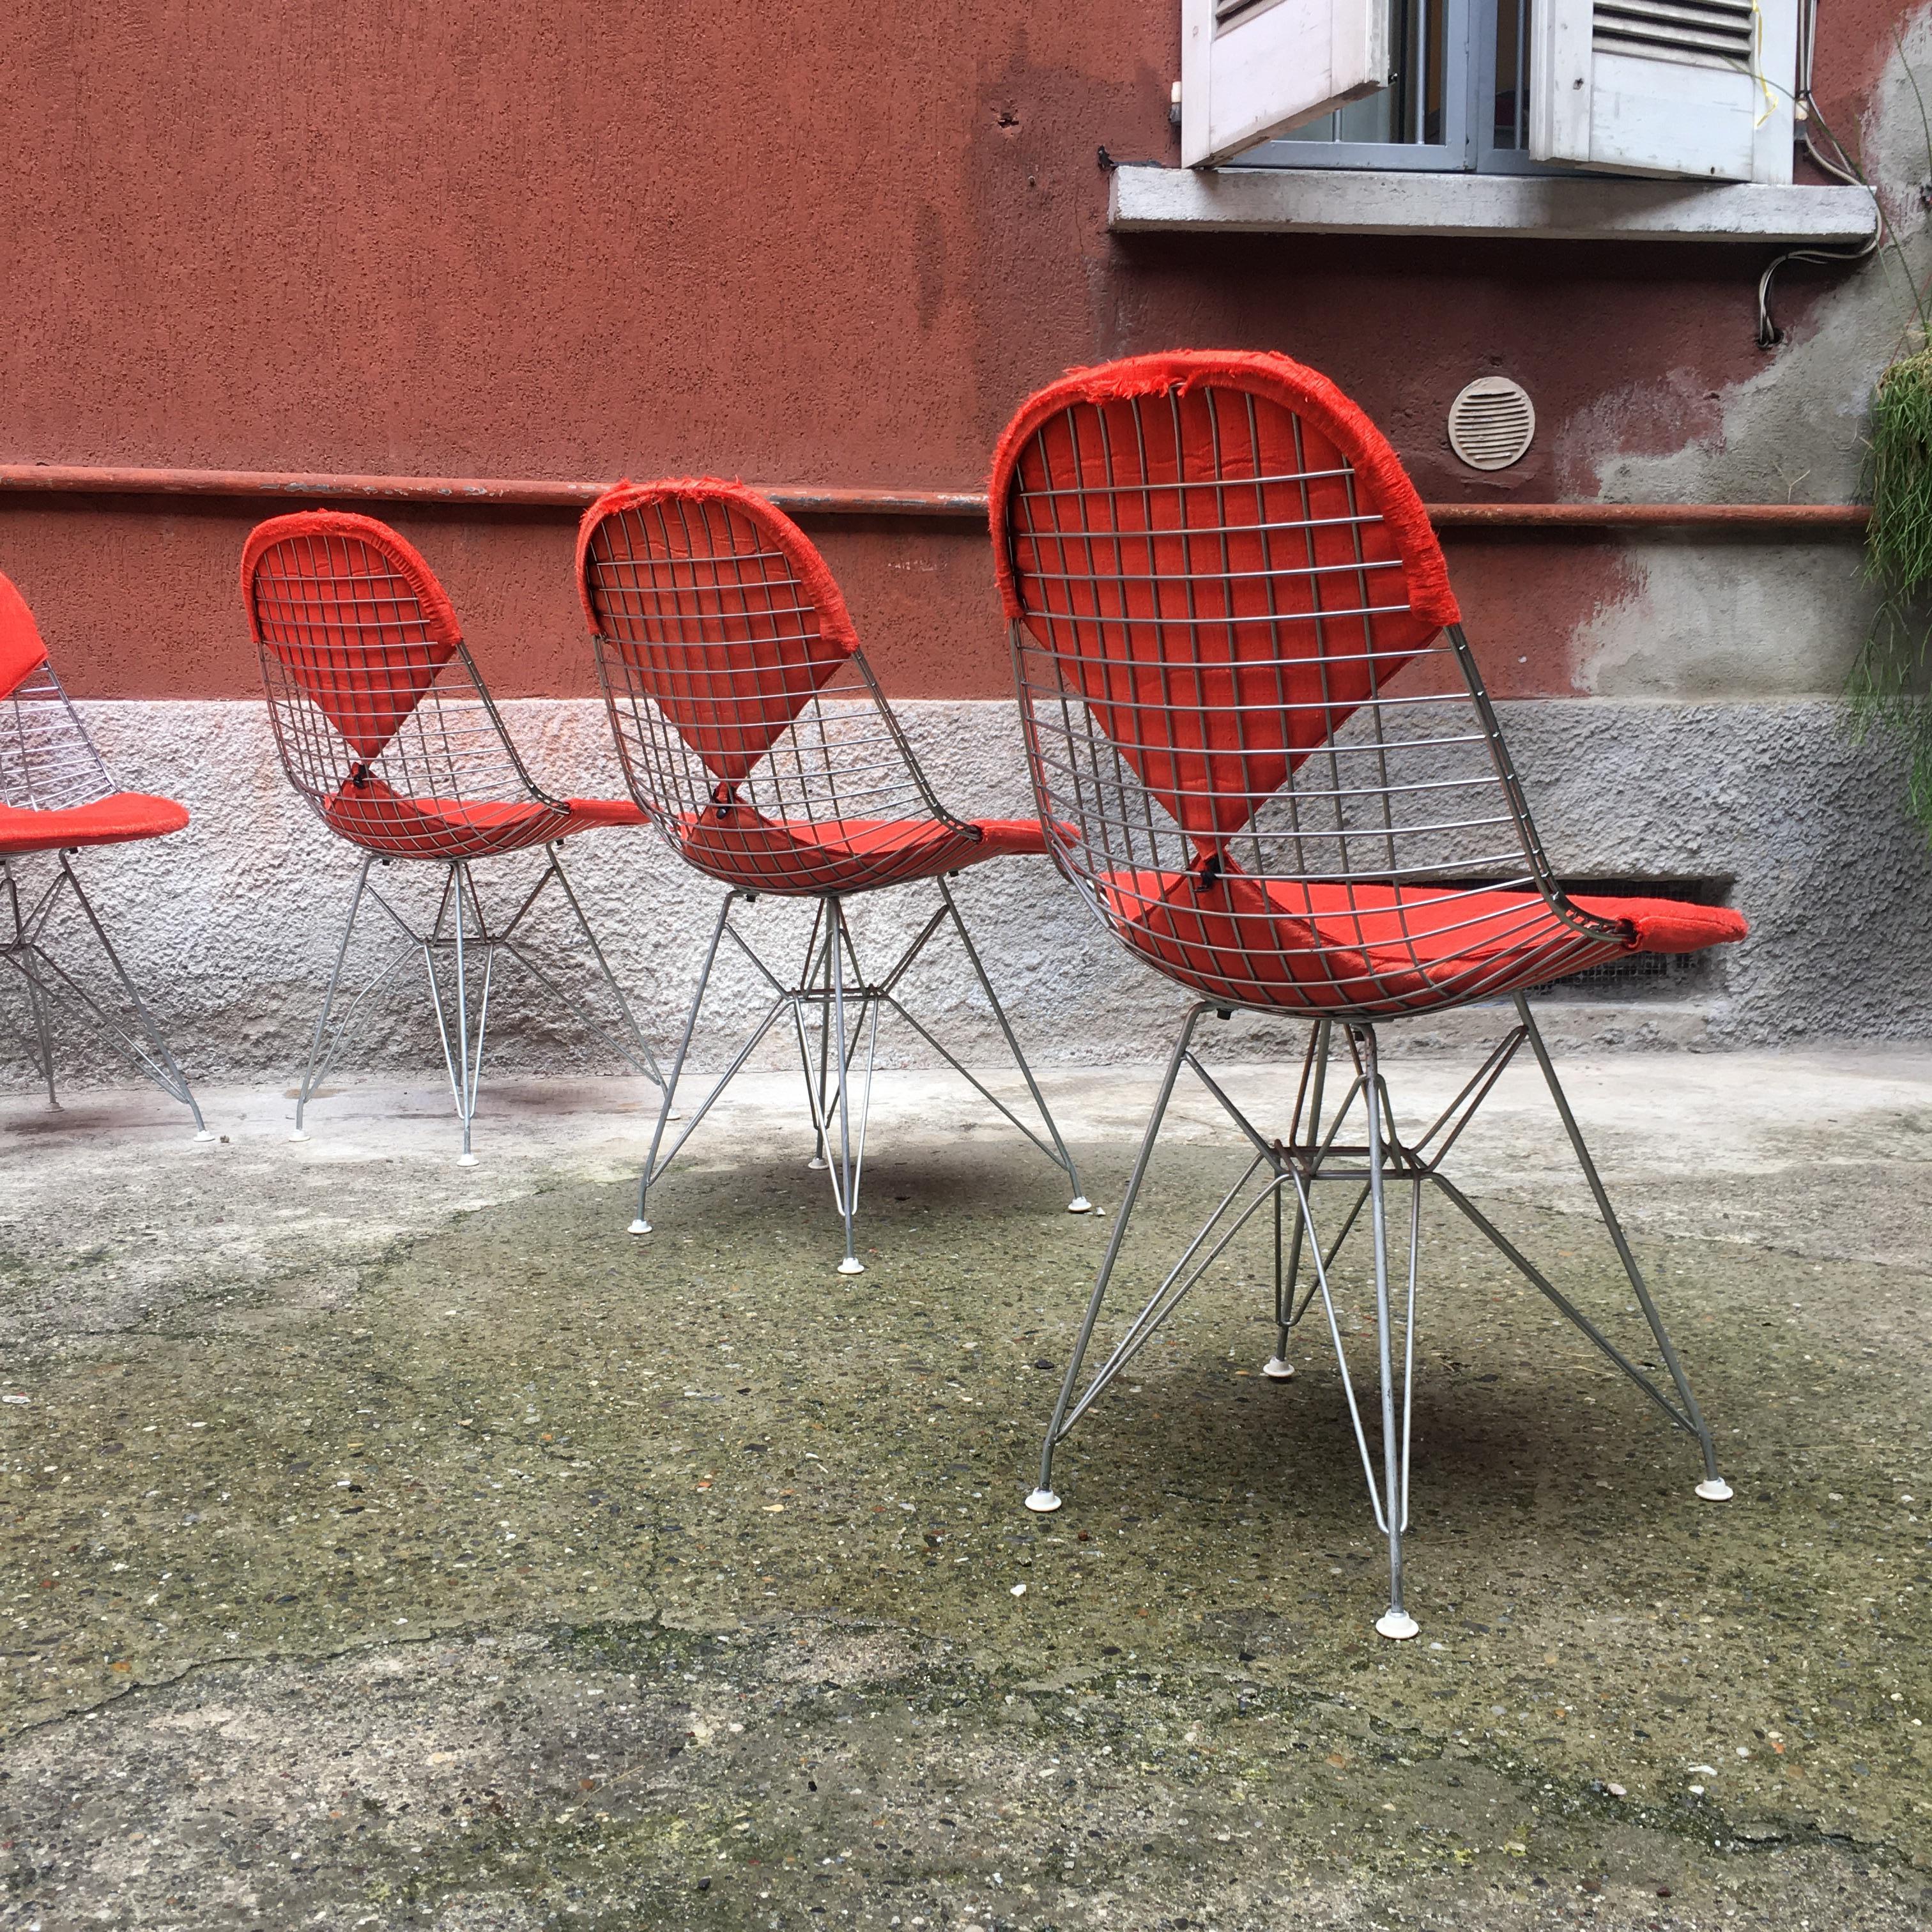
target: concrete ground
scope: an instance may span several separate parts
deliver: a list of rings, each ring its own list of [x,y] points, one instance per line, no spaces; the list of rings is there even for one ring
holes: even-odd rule
[[[1065,1214],[1057,1174],[933,1075],[890,1076],[875,1116],[858,1277],[838,1276],[835,1222],[790,1084],[758,1076],[653,1197],[652,1237],[626,1234],[646,1090],[618,1081],[501,1084],[487,1093],[475,1169],[455,1167],[454,1126],[427,1085],[350,1084],[291,1146],[284,1095],[210,1092],[211,1145],[147,1093],[0,1099],[0,1603],[4,1610],[0,1927],[902,1928],[1908,1927],[1932,1922],[1928,1567],[1932,1055],[1650,1055],[1570,1063],[1570,1087],[1714,1428],[1735,1501],[1699,1502],[1694,1447],[1444,1211],[1426,1224],[1408,1644],[1374,1636],[1384,1573],[1324,1328],[1301,1330],[1292,1383],[1257,1375],[1271,1343],[1256,1251],[1234,1251],[1062,1451],[1058,1516],[1024,1513],[1040,1434],[1107,1224]],[[1464,1184],[1635,1348],[1643,1342],[1545,1104],[1515,1071],[1456,1154]],[[1205,1100],[1186,1096],[1123,1262],[1124,1296],[1232,1181],[1240,1156]],[[1143,1070],[1060,1074],[1048,1085],[1095,1200],[1117,1204],[1152,1080]],[[1457,1063],[1393,1064],[1415,1108],[1454,1090]],[[1292,1074],[1262,1066],[1230,1076],[1244,1098],[1280,1114]],[[1345,1261],[1344,1331],[1364,1342],[1360,1270]]]

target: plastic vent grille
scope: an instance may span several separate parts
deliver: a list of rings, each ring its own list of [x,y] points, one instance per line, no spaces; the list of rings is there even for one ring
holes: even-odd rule
[[[1749,0],[1596,0],[1592,9],[1593,45],[1595,50],[1644,57],[1750,70],[1754,49],[1754,8]]]
[[[1456,396],[1449,411],[1448,434],[1450,446],[1462,462],[1476,470],[1496,471],[1518,462],[1528,449],[1535,430],[1534,410],[1528,393],[1516,382],[1504,377],[1485,377],[1470,384]]]

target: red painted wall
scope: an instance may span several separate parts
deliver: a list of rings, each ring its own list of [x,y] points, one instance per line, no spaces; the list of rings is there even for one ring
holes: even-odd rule
[[[1178,62],[1178,0],[1084,0],[1043,11],[982,0],[914,8],[658,0],[642,10],[556,9],[520,0],[313,8],[16,0],[0,58],[10,136],[0,202],[10,298],[0,345],[0,460],[596,478],[701,470],[770,482],[973,486],[1000,428],[1028,389],[1069,364],[1176,343],[1279,347],[1324,368],[1377,416],[1431,497],[1590,494],[1606,420],[1627,447],[1670,448],[1714,425],[1722,388],[1755,370],[1750,290],[1768,250],[1328,238],[1108,236],[1099,146],[1122,158],[1174,158],[1166,103]],[[254,505],[0,497],[0,564],[31,598],[73,688],[89,696],[235,695],[255,690],[233,568]],[[838,521],[820,533],[891,688],[911,695],[994,695],[1007,679],[983,538],[962,526]],[[445,574],[488,674],[506,694],[587,690],[589,657],[572,595],[568,517],[435,511],[395,517]],[[1458,586],[1504,689],[1570,691],[1569,630],[1624,581],[1615,543],[1483,540],[1455,547]],[[1478,480],[1448,456],[1441,424],[1457,388],[1494,370],[1528,385],[1544,428],[1531,458],[1501,479]],[[1857,0],[1827,21],[1827,104],[1849,127],[1888,46],[1896,0]],[[1806,271],[1792,272],[1784,308],[1802,326]]]

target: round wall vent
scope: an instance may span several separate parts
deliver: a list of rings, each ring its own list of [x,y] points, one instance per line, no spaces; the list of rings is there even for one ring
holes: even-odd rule
[[[1490,376],[1470,383],[1455,398],[1448,415],[1448,437],[1454,453],[1466,465],[1483,471],[1498,470],[1515,464],[1527,452],[1535,431],[1534,409],[1529,395],[1517,382],[1505,377]]]

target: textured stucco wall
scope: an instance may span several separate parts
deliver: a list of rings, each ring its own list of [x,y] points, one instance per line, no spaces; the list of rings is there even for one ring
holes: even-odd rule
[[[1828,10],[1820,50],[1825,107],[1879,180],[1904,258],[1786,272],[1778,304],[1792,339],[1769,356],[1750,344],[1759,246],[1463,245],[1388,238],[1108,236],[1096,152],[1172,159],[1166,104],[1178,43],[1173,0],[1117,0],[1021,17],[1000,0],[958,0],[903,20],[833,4],[721,13],[674,0],[642,26],[496,0],[467,11],[178,10],[130,35],[124,14],[26,0],[0,44],[15,145],[0,180],[0,239],[25,290],[0,340],[0,456],[56,461],[588,477],[709,469],[766,481],[970,485],[1017,400],[1066,364],[1185,342],[1284,348],[1330,372],[1384,424],[1427,496],[1838,501],[1855,487],[1865,395],[1906,326],[1907,280],[1928,266],[1918,184],[1932,169],[1906,68],[1932,71],[1925,11],[1864,0]],[[1733,1040],[1928,1030],[1926,850],[1899,818],[1898,772],[1884,748],[1848,748],[1831,712],[1869,608],[1854,544],[1483,536],[1448,547],[1484,668],[1509,713],[1558,864],[1573,872],[1727,874],[1759,928],[1688,1012],[1638,1006],[1563,1023],[1595,1036]],[[267,1075],[298,1060],[352,865],[282,788],[250,694],[258,686],[232,579],[242,536],[265,505],[0,496],[0,564],[33,600],[62,670],[130,776],[188,799],[198,817],[183,838],[86,860],[196,1071]],[[1023,800],[986,538],[968,524],[815,524],[884,679],[975,806]],[[440,508],[395,517],[448,582],[482,664],[556,778],[609,766],[570,578],[568,518]],[[1040,1052],[1100,1059],[1144,1054],[1166,1030],[1175,998],[1104,940],[1043,862],[1025,862],[964,881],[996,971]],[[682,1004],[712,897],[645,832],[594,836],[573,849],[588,897],[661,1040]],[[1478,478],[1448,455],[1442,416],[1464,382],[1498,370],[1528,384],[1544,428],[1525,464]],[[503,1060],[554,1064],[569,1040],[498,1003]],[[362,1065],[427,1064],[434,1036],[388,1018],[355,1051]],[[935,964],[931,994],[985,1053],[991,1037],[956,970]],[[864,909],[882,940],[915,918],[910,891]]]
[[[1105,0],[1048,10],[960,0],[893,17],[839,0],[723,10],[679,0],[610,19],[493,0],[464,10],[180,8],[147,14],[22,0],[0,43],[11,160],[0,175],[0,242],[21,286],[0,344],[0,455],[14,460],[589,478],[710,470],[758,481],[973,486],[1020,398],[1069,364],[1183,343],[1282,348],[1330,373],[1383,424],[1430,498],[1531,500],[1595,494],[1820,499],[1843,494],[1861,399],[1904,317],[1887,269],[1792,269],[1780,296],[1794,343],[1768,358],[1752,346],[1751,288],[1772,250],[1760,244],[1464,244],[1396,238],[1109,236],[1097,154],[1174,160],[1166,103],[1179,54],[1175,0]],[[1748,698],[1835,690],[1858,630],[1850,545],[1804,563],[1762,544],[1673,547],[1576,540],[1457,546],[1457,578],[1504,690]],[[263,506],[0,497],[0,566],[27,590],[75,690],[96,697],[232,697],[256,688],[232,582],[242,532]],[[892,525],[829,532],[833,561],[890,688],[911,697],[997,697],[1006,674],[983,538],[970,527]],[[398,518],[443,572],[502,694],[585,694],[590,670],[567,577],[567,519],[438,511]],[[1832,121],[1877,158],[1903,232],[1916,238],[1918,122],[1891,49],[1899,0],[1862,0],[1826,10],[1820,88]],[[1478,476],[1447,451],[1444,412],[1466,382],[1501,370],[1528,386],[1544,428],[1522,464]]]
[[[1558,1036],[1577,1042],[1732,1044],[1821,1036],[1927,1037],[1932,1018],[1932,857],[1897,812],[1898,779],[1885,759],[1847,748],[1826,705],[1804,701],[1744,706],[1572,700],[1506,704],[1504,722],[1553,862],[1573,875],[1732,875],[1732,900],[1754,920],[1753,938],[1724,953],[1690,1005],[1552,1006]],[[196,1078],[284,1080],[301,1062],[346,908],[355,862],[282,782],[260,706],[242,703],[90,706],[88,715],[123,782],[176,790],[196,812],[188,832],[151,846],[82,855],[78,862]],[[1019,860],[968,871],[958,890],[988,966],[1028,1048],[1044,1059],[1102,1062],[1150,1058],[1169,1041],[1183,998],[1115,946],[1046,861]],[[663,1052],[675,1035],[718,900],[716,887],[684,868],[652,832],[590,832],[568,848],[573,878],[646,1028]],[[959,809],[997,814],[1030,809],[1012,706],[987,703],[907,704],[902,713],[941,796]],[[594,792],[617,783],[601,708],[584,700],[519,700],[506,711],[534,770],[558,787]],[[962,959],[942,941],[907,989],[912,1004],[974,1064],[998,1064],[997,1039]],[[509,978],[492,1004],[492,1064],[503,1069],[591,1066],[568,1023]],[[346,1066],[409,1070],[437,1064],[433,1025],[413,978],[372,1010],[344,1056]],[[868,956],[908,937],[933,904],[928,889],[911,886],[866,898],[854,915]],[[718,1066],[760,1000],[751,969],[730,964],[696,1052],[699,1066]],[[764,899],[742,928],[778,959],[796,956],[805,914]],[[1489,1026],[1481,1011],[1405,1034],[1448,1044]],[[400,902],[422,904],[426,879],[400,865],[384,875]],[[488,868],[501,898],[537,869],[526,856]],[[896,1064],[926,1064],[916,1040],[884,1035],[881,1051]],[[23,1082],[26,1064],[0,1036],[0,1079]],[[0,992],[0,1023],[20,1013],[10,989]],[[770,1064],[791,1050],[776,1036]]]

